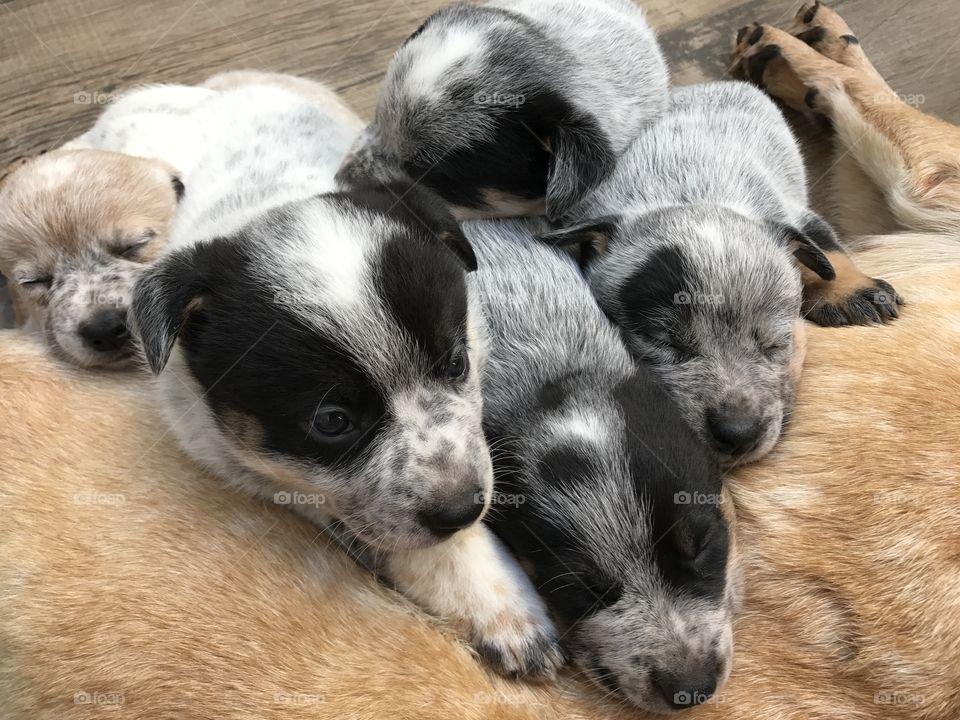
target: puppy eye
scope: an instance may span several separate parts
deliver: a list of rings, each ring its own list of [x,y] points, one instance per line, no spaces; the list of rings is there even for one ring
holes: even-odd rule
[[[336,437],[347,433],[354,429],[355,425],[346,411],[337,407],[320,408],[313,418],[312,427],[319,434],[326,437]]]
[[[785,342],[781,342],[764,345],[762,348],[762,353],[769,358],[773,358],[778,356],[787,351],[789,347],[789,343]]]
[[[144,235],[132,242],[118,247],[114,250],[114,254],[119,257],[126,259],[135,259],[143,248],[155,237],[154,231],[147,231]]]
[[[462,343],[456,347],[450,354],[444,373],[445,377],[449,380],[454,381],[462,378],[467,374],[469,363],[466,348]]]
[[[43,290],[48,289],[52,285],[53,279],[53,275],[47,275],[34,278],[30,278],[18,281],[22,287],[33,290]]]

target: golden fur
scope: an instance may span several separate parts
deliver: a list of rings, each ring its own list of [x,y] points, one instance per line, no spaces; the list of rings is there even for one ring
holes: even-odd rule
[[[594,690],[567,674],[555,685],[531,686],[494,677],[447,628],[355,568],[312,527],[292,514],[231,492],[184,460],[157,417],[141,378],[80,372],[49,359],[35,338],[10,330],[0,336],[0,715],[11,720],[119,718],[266,719],[270,718],[353,719],[617,720],[645,715],[604,701]],[[885,326],[832,329],[807,326],[806,364],[791,425],[779,447],[761,462],[740,468],[728,479],[737,514],[737,540],[746,583],[732,677],[716,700],[685,712],[687,717],[726,720],[956,720],[960,715],[960,530],[956,511],[960,429],[960,242],[953,236],[915,233],[867,238],[858,243],[857,264],[892,281],[907,301],[898,320]]]

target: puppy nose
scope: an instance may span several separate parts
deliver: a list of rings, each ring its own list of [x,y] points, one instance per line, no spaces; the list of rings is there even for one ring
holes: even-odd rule
[[[709,670],[704,666],[681,672],[675,672],[660,670],[654,670],[651,677],[654,686],[669,706],[674,709],[680,709],[704,703],[710,698],[716,689],[717,676],[715,670]]]
[[[762,424],[755,419],[751,413],[739,408],[715,409],[708,411],[706,419],[707,428],[713,440],[715,447],[721,452],[733,455],[744,453],[754,447],[760,438],[762,431]]]
[[[436,535],[445,536],[472,525],[482,514],[484,506],[481,488],[477,488],[468,495],[457,495],[420,512],[419,516],[422,523]]]
[[[79,333],[85,344],[94,351],[101,352],[116,350],[124,346],[129,338],[129,332],[126,321],[126,314],[124,310],[116,309],[100,310],[89,319],[81,323],[79,327]]]

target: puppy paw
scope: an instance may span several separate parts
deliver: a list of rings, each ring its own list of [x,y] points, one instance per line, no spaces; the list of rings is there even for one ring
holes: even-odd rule
[[[852,286],[848,283],[843,283],[843,289],[830,287],[831,283],[824,283],[822,287],[807,287],[804,292],[804,315],[810,320],[821,326],[841,326],[885,323],[899,317],[899,306],[903,305],[904,301],[889,283],[881,279],[868,277],[864,275],[860,281]]]
[[[820,54],[804,41],[782,30],[768,25],[754,23],[738,30],[732,61],[744,77],[795,110],[802,112],[814,111],[823,112],[821,105],[825,93],[838,91],[842,92],[845,75],[849,70]]]
[[[805,4],[785,30],[807,44],[821,54],[835,62],[851,67],[861,67],[868,64],[858,39],[841,16],[829,7],[819,2]]]
[[[556,629],[549,620],[529,615],[513,615],[505,611],[474,631],[472,645],[483,658],[499,673],[510,678],[522,678],[530,680],[553,680],[564,661]]]

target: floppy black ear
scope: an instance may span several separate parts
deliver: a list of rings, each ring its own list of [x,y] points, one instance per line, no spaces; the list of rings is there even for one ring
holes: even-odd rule
[[[538,239],[556,247],[566,249],[578,262],[581,267],[585,268],[595,259],[606,252],[609,241],[616,230],[619,220],[618,216],[605,216],[577,224],[540,234]]]
[[[442,230],[438,233],[438,237],[463,263],[468,273],[478,270],[478,262],[474,250],[459,226],[454,221],[454,226]]]
[[[405,187],[402,183],[399,187],[383,186],[392,191],[394,198],[401,198],[394,204],[393,211],[407,211],[410,215],[409,222],[416,225],[426,225],[432,229],[439,240],[458,257],[468,272],[476,271],[478,266],[476,255],[449,206],[438,194],[426,187],[414,184]]]
[[[189,248],[171,253],[145,270],[134,284],[130,313],[132,326],[139,337],[149,367],[155,375],[160,373],[167,363],[173,347],[187,317],[201,300],[203,289],[199,271],[196,266],[196,248]]]
[[[802,265],[815,273],[822,279],[829,281],[835,280],[836,275],[833,266],[821,248],[811,236],[794,227],[778,223],[774,224],[796,260]]]
[[[614,166],[615,158],[606,135],[592,118],[583,116],[558,123],[548,138],[549,152],[549,161],[544,213],[551,222],[560,222],[579,200],[595,188]]]

